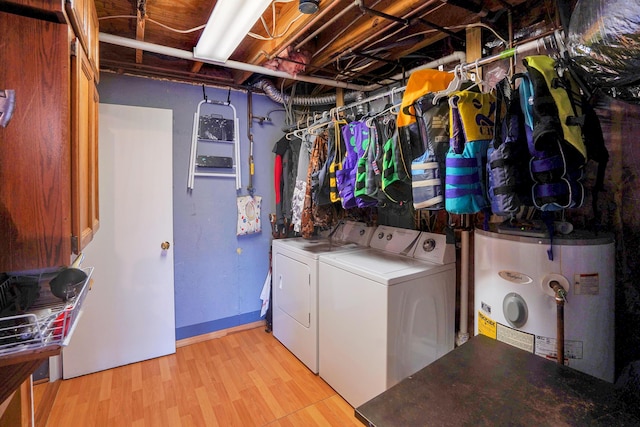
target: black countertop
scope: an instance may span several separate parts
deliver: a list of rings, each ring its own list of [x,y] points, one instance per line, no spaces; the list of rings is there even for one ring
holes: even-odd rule
[[[631,404],[630,397],[623,396],[612,384],[492,339],[479,335],[393,387],[355,409],[356,417],[366,425],[380,427],[403,426],[594,426],[640,426],[640,414],[639,403]]]

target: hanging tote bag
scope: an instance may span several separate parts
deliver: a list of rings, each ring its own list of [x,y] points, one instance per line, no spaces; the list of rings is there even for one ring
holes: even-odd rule
[[[260,218],[261,202],[261,196],[239,196],[237,199],[238,216],[237,221],[237,236],[252,234],[261,232],[261,222]]]

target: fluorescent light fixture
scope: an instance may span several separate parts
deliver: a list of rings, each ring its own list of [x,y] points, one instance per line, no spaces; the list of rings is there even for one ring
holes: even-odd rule
[[[194,57],[222,62],[226,62],[231,55],[266,9],[271,4],[272,0],[217,0],[214,9],[194,50]]]

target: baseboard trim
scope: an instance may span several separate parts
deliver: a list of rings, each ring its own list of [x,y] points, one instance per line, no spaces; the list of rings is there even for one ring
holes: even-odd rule
[[[209,333],[183,339],[176,341],[176,347],[178,348],[214,339],[223,337],[229,334],[245,330],[252,329],[265,326],[265,320],[261,320],[249,323],[229,328],[216,331]]]

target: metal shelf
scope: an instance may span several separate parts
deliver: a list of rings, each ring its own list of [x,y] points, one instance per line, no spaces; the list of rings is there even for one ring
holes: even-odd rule
[[[66,346],[71,338],[81,312],[81,307],[88,292],[89,284],[93,271],[93,266],[81,269],[88,275],[80,290],[75,296],[63,301],[51,293],[48,283],[57,273],[51,273],[39,275],[12,276],[8,278],[0,285],[0,289],[8,287],[10,281],[19,279],[30,278],[38,281],[40,285],[39,295],[31,307],[24,313],[12,316],[0,317],[0,365],[3,360],[29,353],[51,346]]]

